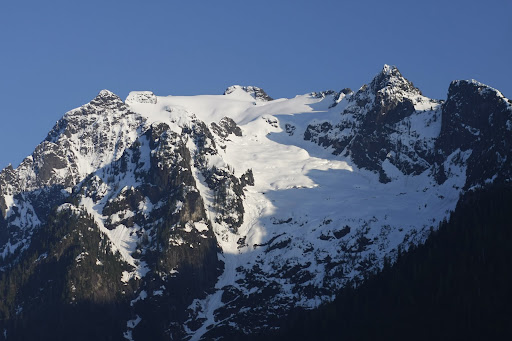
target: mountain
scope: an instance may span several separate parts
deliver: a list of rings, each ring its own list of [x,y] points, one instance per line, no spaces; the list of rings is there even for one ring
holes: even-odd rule
[[[512,275],[508,270],[512,264],[509,246],[512,240],[511,218],[512,186],[490,186],[463,194],[449,220],[442,223],[439,228],[429,236],[425,244],[413,247],[399,256],[394,264],[386,263],[381,271],[371,275],[361,283],[352,283],[341,290],[334,301],[313,310],[294,312],[289,318],[281,320],[282,326],[278,331],[264,336],[268,340],[411,340],[453,340],[510,339],[512,335],[511,314],[508,304],[512,299],[512,294],[509,289],[512,284]],[[259,340],[260,336],[251,339]]]
[[[124,101],[106,89],[90,102],[65,114],[39,146],[17,168],[7,167],[0,174],[0,325],[4,339],[189,339],[235,338],[274,331],[291,312],[312,309],[332,300],[349,283],[359,282],[383,268],[387,261],[423,242],[455,208],[461,195],[493,186],[510,186],[512,142],[512,103],[497,90],[475,81],[455,81],[450,84],[446,101],[428,99],[394,67],[385,65],[372,81],[355,92],[349,90],[316,92],[289,99],[272,99],[262,89],[251,86],[231,86],[221,95],[159,97],[148,91],[131,92]]]

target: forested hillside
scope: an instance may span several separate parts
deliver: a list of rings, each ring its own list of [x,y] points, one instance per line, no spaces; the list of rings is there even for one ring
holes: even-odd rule
[[[292,319],[285,322],[285,327],[275,340],[395,340],[399,339],[418,340],[466,340],[470,339],[489,340],[503,340],[512,338],[512,222],[512,188],[508,186],[467,193],[462,199],[448,222],[443,222],[438,230],[431,234],[426,243],[401,254],[395,264],[389,265],[356,288],[348,287],[341,292],[335,301],[317,310],[298,313]]]

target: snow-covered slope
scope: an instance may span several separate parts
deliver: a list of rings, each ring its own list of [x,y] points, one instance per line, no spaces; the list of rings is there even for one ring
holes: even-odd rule
[[[162,336],[194,340],[207,339],[240,333],[252,333],[279,327],[279,318],[296,308],[312,308],[333,299],[336,291],[352,279],[363,279],[366,273],[382,267],[385,258],[393,259],[399,250],[424,241],[432,229],[453,210],[462,191],[494,182],[510,182],[512,103],[496,90],[476,82],[459,81],[451,84],[446,102],[426,98],[395,67],[387,66],[369,83],[354,93],[348,89],[301,95],[291,99],[271,99],[261,88],[232,86],[221,95],[159,97],[148,91],[131,92],[124,102],[108,91],[102,91],[93,101],[64,115],[40,147],[16,169],[7,168],[0,173],[0,251],[11,264],[31,250],[31,235],[44,229],[52,211],[90,217],[94,230],[127,267],[118,279],[126,287],[119,295],[131,301],[124,336],[128,339],[142,339],[150,326],[162,326]],[[175,310],[157,315],[162,306],[174,306]],[[96,255],[95,264],[102,267],[106,257]],[[488,167],[481,166],[475,156],[489,160]],[[79,260],[93,255],[84,248]],[[4,262],[4,272],[10,265]]]
[[[88,175],[120,158],[126,148],[130,146],[140,133],[141,117],[128,111],[126,106],[119,97],[107,90],[103,90],[90,103],[66,113],[56,124],[42,143],[38,145],[32,155],[24,159],[18,168],[7,167],[0,174],[0,212],[9,234],[9,238],[4,232],[0,238],[0,255],[6,256],[18,249],[25,249],[28,245],[33,228],[45,221],[48,210],[66,198],[76,185]]]

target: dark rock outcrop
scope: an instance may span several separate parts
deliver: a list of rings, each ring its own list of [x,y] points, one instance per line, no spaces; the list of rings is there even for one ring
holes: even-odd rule
[[[271,101],[274,99],[268,95],[264,90],[258,87],[252,86],[245,86],[235,85],[227,88],[223,94],[228,95],[232,93],[236,90],[239,89],[249,94],[254,98],[257,100],[266,101]]]
[[[442,126],[440,135],[436,142],[436,150],[440,151],[437,159],[439,164],[447,157],[457,150],[472,152],[467,161],[467,175],[466,188],[478,185],[484,185],[485,181],[504,182],[511,177],[512,151],[512,103],[497,90],[476,81],[455,81],[450,84],[447,101],[442,105]]]
[[[385,65],[383,69],[369,84],[362,87],[348,98],[348,104],[341,114],[339,122],[319,122],[308,126],[304,134],[304,139],[317,143],[322,146],[332,148],[333,154],[350,156],[357,166],[379,173],[383,182],[390,181],[381,165],[387,159],[394,165],[406,174],[420,174],[431,166],[428,161],[431,150],[426,146],[427,142],[416,136],[411,136],[405,140],[415,139],[419,141],[415,145],[404,145],[400,142],[405,135],[411,135],[409,117],[415,113],[415,103],[431,102],[431,106],[436,107],[439,102],[430,100],[422,96],[420,91],[411,82],[404,78],[397,68]],[[438,113],[431,109],[431,120],[435,121]],[[351,94],[350,89],[346,89],[339,94]]]

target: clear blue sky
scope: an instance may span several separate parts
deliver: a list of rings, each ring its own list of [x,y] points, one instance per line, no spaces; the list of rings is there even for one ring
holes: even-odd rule
[[[158,95],[221,94],[228,85],[236,84],[261,86],[274,98],[289,97],[313,91],[349,87],[356,89],[370,80],[381,68],[384,63],[396,65],[427,96],[444,99],[450,80],[473,78],[499,89],[508,97],[512,97],[512,0],[395,1],[306,1],[294,0],[224,1],[150,1],[20,1],[0,2],[0,168],[10,163],[15,166],[41,142],[54,124],[65,112],[89,101],[102,89],[109,89],[123,98],[132,90],[152,90]]]

